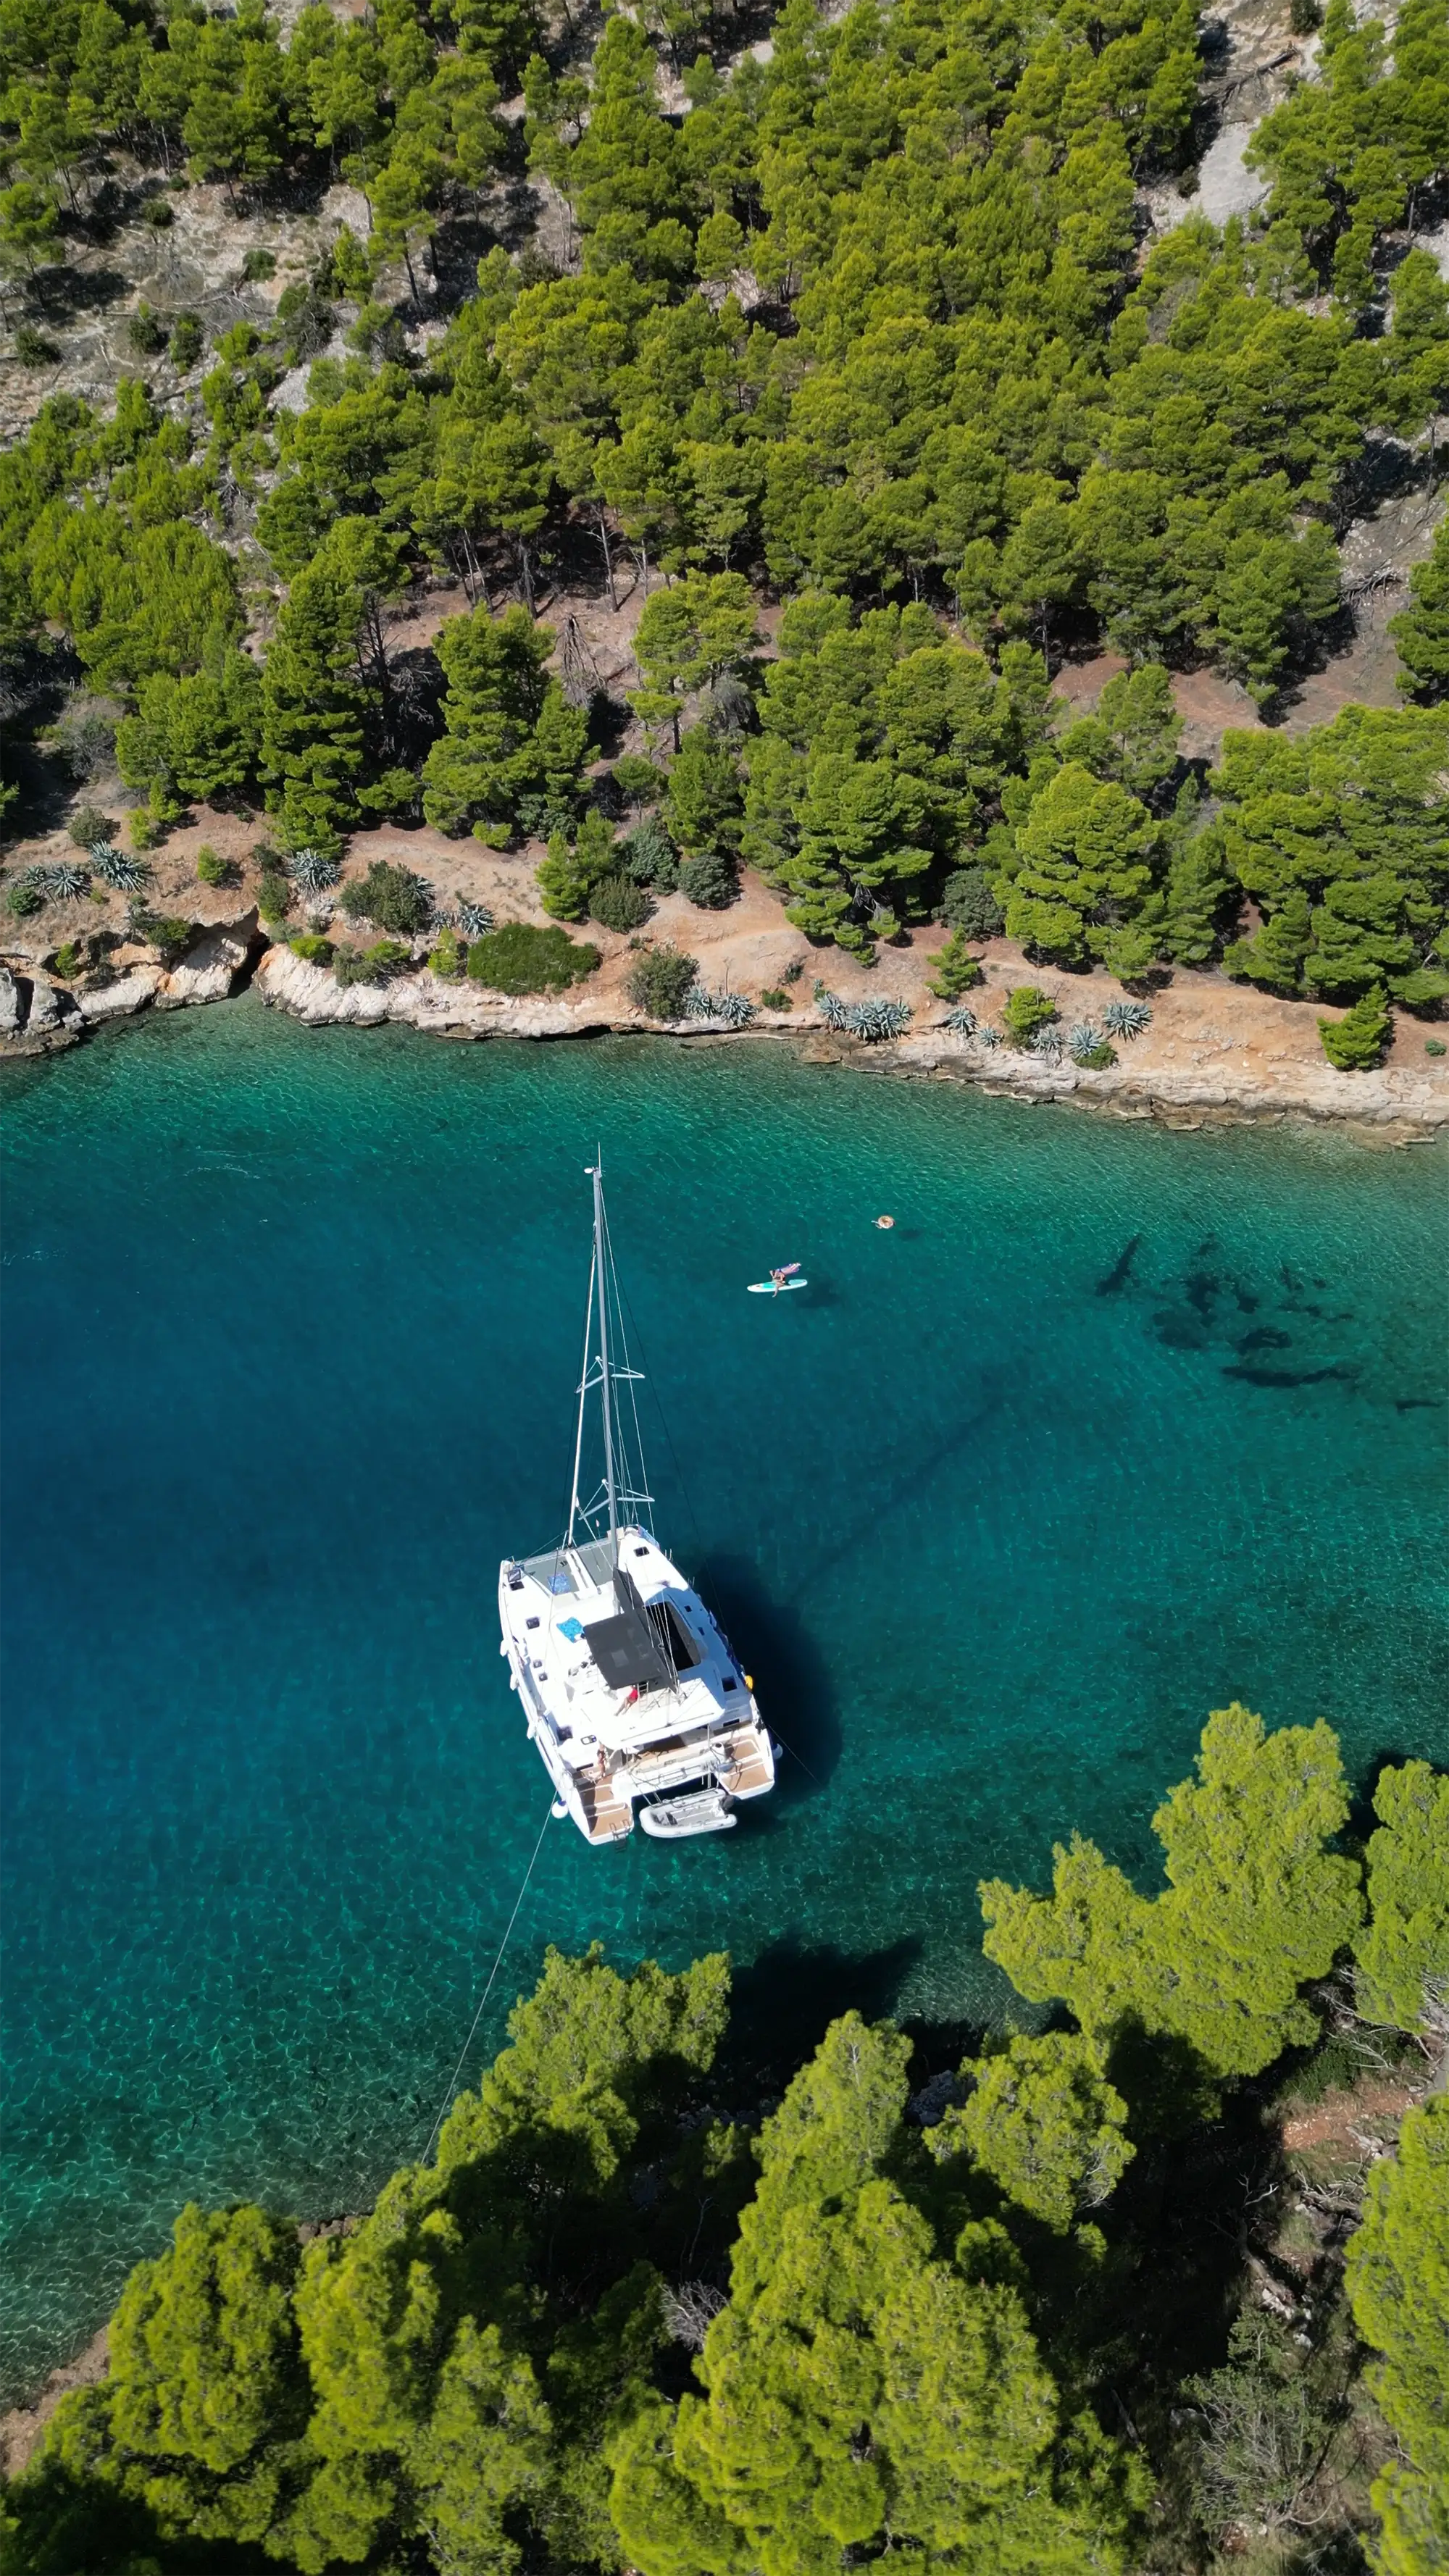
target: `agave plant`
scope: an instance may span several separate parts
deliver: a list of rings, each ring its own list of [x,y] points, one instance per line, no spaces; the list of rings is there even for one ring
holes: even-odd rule
[[[455,900],[458,927],[470,938],[482,937],[493,929],[493,914],[487,906],[471,901],[459,895]]]
[[[107,885],[119,891],[130,893],[142,891],[152,872],[147,863],[121,850],[108,840],[99,840],[90,845],[89,856],[92,871]]]
[[[91,870],[77,860],[63,858],[41,864],[28,871],[28,879],[42,895],[51,900],[73,900],[86,894],[90,888]]]
[[[293,852],[290,868],[293,881],[304,894],[317,895],[337,884],[340,874],[340,863],[336,858],[310,845],[304,845]]]
[[[683,1016],[688,1019],[723,1021],[728,1028],[738,1029],[747,1026],[756,1015],[756,1005],[745,996],[727,991],[712,995],[704,985],[697,981],[691,987],[685,999]]]
[[[1063,1051],[1063,1042],[1060,1029],[1054,1025],[1049,1024],[1036,1029],[1029,1042],[1030,1051],[1043,1060],[1055,1066],[1060,1063]]]
[[[817,978],[813,988],[813,996],[827,1027],[840,1031],[848,1030],[851,1026],[850,1013],[847,1005]]]
[[[1101,1044],[1101,1035],[1092,1021],[1081,1021],[1071,1025],[1067,1039],[1067,1049],[1073,1060],[1077,1061],[1093,1052]]]
[[[853,1033],[870,1043],[898,1038],[906,1032],[912,1015],[910,1006],[899,999],[871,999],[852,1005],[847,1013],[847,1025]]]
[[[976,1031],[977,1041],[990,1052],[1000,1047],[1002,1040],[1001,1031],[993,1023],[981,1022]]]
[[[1153,1014],[1149,1006],[1141,1001],[1126,1000],[1110,1002],[1103,1010],[1103,1028],[1110,1035],[1131,1042],[1146,1031],[1151,1024]]]
[[[975,1014],[969,1006],[963,1003],[956,1006],[947,1013],[944,1023],[945,1028],[953,1034],[968,1038],[978,1034],[978,1023]]]

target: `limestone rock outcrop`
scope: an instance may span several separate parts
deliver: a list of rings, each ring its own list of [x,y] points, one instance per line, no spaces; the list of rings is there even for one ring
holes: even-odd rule
[[[235,990],[260,939],[257,914],[254,910],[235,923],[213,925],[203,930],[177,963],[159,979],[154,998],[157,1009],[196,1005],[228,998]]]
[[[137,963],[105,983],[80,989],[75,996],[81,1017],[89,1025],[136,1013],[151,1004],[162,979],[162,970],[157,964]]]

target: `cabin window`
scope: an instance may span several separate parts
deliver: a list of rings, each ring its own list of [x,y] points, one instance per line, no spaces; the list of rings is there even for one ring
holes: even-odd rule
[[[526,1621],[526,1627],[530,1630],[537,1630],[540,1624],[539,1616],[529,1616]]]

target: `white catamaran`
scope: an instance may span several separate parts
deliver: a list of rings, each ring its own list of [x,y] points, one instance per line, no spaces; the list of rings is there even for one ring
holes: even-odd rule
[[[556,1791],[555,1815],[569,1815],[592,1845],[617,1842],[639,1825],[652,1836],[676,1838],[733,1827],[737,1802],[765,1794],[775,1785],[774,1749],[741,1665],[721,1628],[637,1514],[647,1508],[635,1400],[605,1214],[600,1165],[592,1170],[593,1245],[570,1506],[566,1536],[549,1554],[505,1561],[500,1568],[501,1647],[533,1737]],[[581,1491],[587,1416],[595,1392],[602,1420],[602,1481],[586,1502]],[[640,1463],[635,1487],[616,1391],[627,1384],[633,1457]]]

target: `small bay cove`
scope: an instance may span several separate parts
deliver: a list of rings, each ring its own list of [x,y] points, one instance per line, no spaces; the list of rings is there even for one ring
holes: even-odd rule
[[[807,2045],[847,2001],[941,2026],[1003,2014],[1007,1991],[979,1958],[978,1877],[1046,1877],[1052,1839],[1078,1827],[1151,1878],[1153,1807],[1188,1766],[1206,1710],[1239,1694],[1275,1724],[1328,1716],[1358,1777],[1381,1751],[1444,1757],[1449,1608],[1443,1595],[1446,1215],[1443,1150],[1371,1155],[1329,1132],[1172,1134],[803,1066],[767,1041],[699,1051],[643,1040],[451,1050],[400,1032],[305,1031],[251,1001],[165,1018],[5,1075],[5,1812],[8,1819],[6,2393],[15,2396],[80,2344],[183,2200],[261,2196],[308,2216],[356,2206],[425,2138],[548,1803],[497,1653],[497,1559],[552,1538],[564,1507],[587,1256],[587,1160],[603,1145],[617,1254],[651,1380],[643,1421],[661,1534],[722,1613],[791,1752],[777,1797],[727,1837],[597,1855],[552,1827],[468,2071],[490,2050],[549,1941],[668,1961],[728,1946],[753,2009]],[[811,1292],[779,1303],[742,1294],[770,1262],[802,1259]]]

